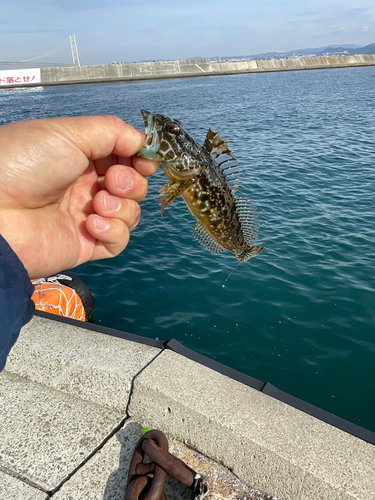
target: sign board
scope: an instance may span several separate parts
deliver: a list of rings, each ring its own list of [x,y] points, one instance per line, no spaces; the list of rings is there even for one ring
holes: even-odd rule
[[[0,70],[0,86],[15,86],[32,84],[41,83],[41,75],[40,68],[32,68],[30,69],[2,70]]]

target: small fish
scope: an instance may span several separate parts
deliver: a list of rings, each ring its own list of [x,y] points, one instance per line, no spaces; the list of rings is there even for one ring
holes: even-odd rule
[[[227,250],[234,253],[239,262],[244,262],[260,253],[265,247],[255,246],[259,226],[255,208],[250,201],[233,195],[238,186],[238,166],[232,153],[228,148],[228,143],[222,140],[219,133],[215,133],[209,128],[203,147],[190,137],[180,122],[158,114],[154,115],[142,109],[141,113],[144,118],[146,138],[138,156],[162,162],[163,169],[169,181],[159,191],[161,211],[177,197],[181,195],[193,216],[198,220],[192,235],[206,248],[212,252],[221,252]],[[224,167],[227,162],[233,166]]]

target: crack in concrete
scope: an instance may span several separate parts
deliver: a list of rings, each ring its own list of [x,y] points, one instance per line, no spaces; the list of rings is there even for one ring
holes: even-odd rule
[[[53,498],[54,494],[58,492],[64,484],[68,481],[90,460],[95,456],[97,452],[101,450],[110,439],[124,426],[126,421],[132,419],[128,412],[129,406],[134,389],[134,383],[137,377],[148,367],[153,363],[158,356],[162,353],[164,349],[160,349],[162,350],[140,370],[134,376],[131,380],[128,401],[125,412],[125,417],[103,440],[73,471],[65,478],[61,481],[57,487],[50,491],[42,490],[43,491],[50,495],[48,498]]]
[[[100,450],[101,450],[108,441],[110,439],[123,427],[128,417],[126,416],[111,432],[85,459],[65,478],[64,478],[56,488],[47,492],[50,496],[50,498],[58,491],[59,491],[62,486],[75,474]]]

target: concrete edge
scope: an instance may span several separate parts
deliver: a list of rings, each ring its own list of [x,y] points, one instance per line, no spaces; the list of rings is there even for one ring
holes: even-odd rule
[[[66,317],[60,316],[42,311],[34,310],[34,316],[35,316],[78,327],[82,329],[88,330],[123,339],[154,347],[161,349],[164,348],[167,341],[159,340],[154,339],[122,331],[104,326],[89,322],[85,322]]]
[[[290,406],[348,433],[369,443],[375,445],[375,433],[320,408],[278,389],[270,383],[264,383],[206,357],[187,348],[173,338],[172,340],[166,343],[166,348],[180,354],[185,357],[205,366],[245,385],[258,390]]]

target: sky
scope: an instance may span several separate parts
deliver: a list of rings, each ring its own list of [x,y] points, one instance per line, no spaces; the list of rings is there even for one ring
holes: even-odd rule
[[[201,57],[248,55],[274,51],[284,52],[296,49],[321,47],[333,44],[351,44],[366,45],[375,42],[375,0],[367,0],[238,0],[45,0],[0,0],[0,60],[22,60],[39,57],[53,50],[75,33],[81,64],[106,64],[114,61],[127,62],[164,59],[171,60]],[[70,46],[66,42],[59,50],[39,60],[50,62],[71,62]]]

